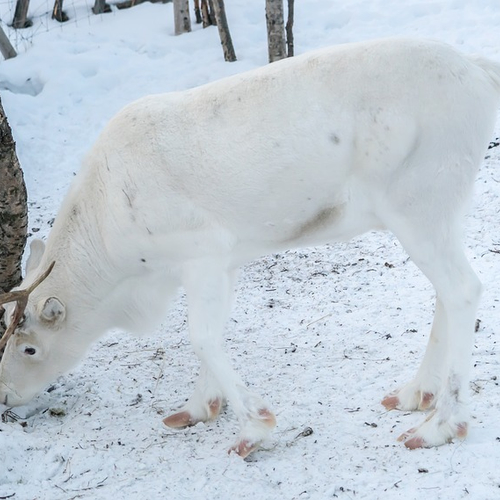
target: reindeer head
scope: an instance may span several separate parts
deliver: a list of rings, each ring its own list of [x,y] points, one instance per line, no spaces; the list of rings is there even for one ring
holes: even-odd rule
[[[54,347],[55,337],[65,319],[65,309],[60,300],[54,297],[33,300],[32,294],[35,290],[50,274],[55,264],[53,261],[45,271],[33,280],[29,270],[33,268],[28,261],[26,283],[31,282],[29,286],[0,295],[0,305],[5,304],[4,321],[7,328],[0,341],[0,402],[9,406],[16,406],[26,403],[46,385],[52,381],[60,372],[60,364],[56,358],[61,354]],[[38,246],[40,257],[43,252],[43,244],[39,242],[31,247]],[[33,254],[29,257],[33,260]]]

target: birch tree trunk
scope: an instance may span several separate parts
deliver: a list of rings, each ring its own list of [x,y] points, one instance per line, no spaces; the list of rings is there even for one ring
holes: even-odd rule
[[[222,47],[225,61],[229,62],[233,62],[237,60],[229,29],[223,0],[213,0],[213,7]]]
[[[201,0],[201,5],[200,5],[202,21],[203,28],[213,25],[217,25],[216,24],[215,16],[213,10],[213,0]]]
[[[69,18],[66,13],[62,10],[63,8],[63,0],[55,0],[55,1],[52,13],[52,19],[54,19],[62,23],[67,21],[70,19]]]
[[[285,35],[283,5],[283,0],[266,0],[266,17],[267,25],[268,43],[269,63],[282,59],[286,57]]]
[[[17,54],[15,50],[7,36],[3,30],[1,26],[0,27],[0,51],[5,59],[16,57]]]
[[[29,6],[29,0],[17,0],[14,16],[12,23],[12,27],[16,29],[21,29],[26,28],[32,26],[32,22],[27,19],[27,15]]]
[[[202,18],[200,6],[200,0],[194,0],[194,7],[196,22],[197,24],[201,24],[202,22]]]
[[[17,157],[12,133],[0,100],[0,229],[0,289],[7,291],[21,282],[21,259],[27,236],[27,195],[22,171]]]
[[[175,35],[178,35],[192,31],[191,30],[191,24],[189,8],[189,0],[173,0],[174,18],[174,23]]]
[[[107,13],[111,12],[111,8],[109,4],[106,3],[106,0],[95,0],[94,6],[92,8],[92,12],[97,15],[100,14]]]

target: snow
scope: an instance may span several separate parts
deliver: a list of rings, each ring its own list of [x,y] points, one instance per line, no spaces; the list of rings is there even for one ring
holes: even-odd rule
[[[226,346],[240,375],[277,411],[278,425],[271,439],[246,461],[226,452],[236,437],[237,423],[229,407],[216,422],[176,432],[161,425],[162,417],[182,405],[192,390],[198,366],[187,339],[185,304],[180,295],[159,332],[139,338],[113,331],[94,346],[82,365],[59,380],[0,426],[0,498],[61,500],[76,499],[279,499],[500,499],[500,401],[498,360],[500,257],[500,147],[489,150],[476,184],[476,195],[466,222],[467,253],[485,288],[478,316],[481,321],[474,348],[471,390],[472,428],[467,440],[432,449],[409,451],[396,441],[398,435],[421,421],[423,414],[386,411],[379,403],[383,395],[411,379],[423,354],[433,311],[433,289],[389,233],[372,233],[343,244],[268,256],[243,268],[237,302],[226,333]],[[87,1],[64,2],[71,21],[62,26],[48,18],[52,5],[41,0],[31,0],[34,27],[17,33],[3,26],[20,51],[19,57],[0,64],[1,98],[14,133],[29,192],[31,234],[46,237],[65,192],[81,160],[105,123],[124,105],[145,94],[189,88],[267,63],[264,1],[230,0],[225,5],[239,62],[224,63],[216,28],[193,27],[193,33],[173,37],[172,4],[146,4],[100,16],[90,15]],[[296,1],[295,53],[333,44],[399,34],[443,40],[468,53],[477,52],[500,61],[500,10],[497,0],[352,0],[348,2]],[[12,19],[13,1],[0,4],[0,16],[4,23]]]

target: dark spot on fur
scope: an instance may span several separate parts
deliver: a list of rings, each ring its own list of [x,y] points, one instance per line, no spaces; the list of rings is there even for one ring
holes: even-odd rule
[[[79,209],[77,205],[74,205],[71,210],[71,215],[74,219],[75,218],[77,217],[79,213]]]
[[[141,259],[140,258],[141,262],[146,263],[146,259],[142,258]]]
[[[339,205],[337,206],[324,208],[304,223],[297,230],[291,239],[294,240],[307,236],[323,229],[333,224],[342,215],[343,209],[343,205]]]

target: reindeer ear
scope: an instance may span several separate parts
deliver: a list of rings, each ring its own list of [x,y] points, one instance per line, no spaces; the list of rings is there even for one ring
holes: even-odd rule
[[[42,309],[41,314],[41,318],[46,321],[55,325],[63,321],[65,317],[66,311],[65,306],[61,303],[59,299],[55,297],[49,297],[46,301]]]
[[[29,256],[27,260],[26,267],[26,274],[28,274],[32,271],[36,269],[39,265],[45,250],[45,244],[42,240],[38,239],[33,239],[30,245],[30,251]]]

